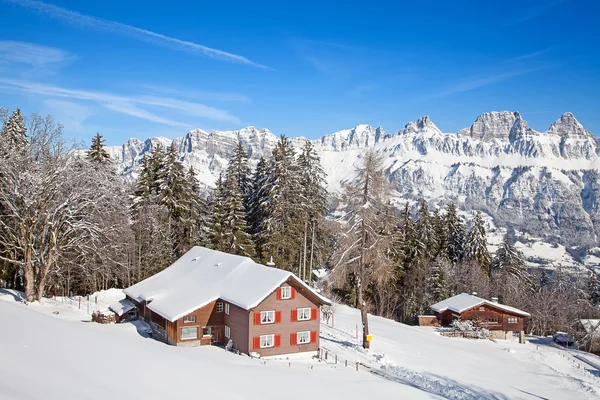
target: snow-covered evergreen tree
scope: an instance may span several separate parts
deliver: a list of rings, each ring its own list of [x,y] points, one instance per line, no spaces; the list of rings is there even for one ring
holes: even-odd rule
[[[447,211],[444,218],[444,222],[446,237],[446,253],[449,260],[454,263],[459,262],[464,258],[464,248],[465,234],[462,222],[457,212],[456,205],[450,202],[447,207]]]
[[[259,207],[263,213],[257,233],[259,252],[264,263],[272,259],[277,267],[288,270],[299,271],[301,267],[300,251],[303,228],[301,213],[304,199],[300,184],[297,162],[292,144],[289,138],[281,136],[272,154],[272,158],[268,165],[268,172],[263,185],[259,190],[260,202]]]
[[[298,167],[300,178],[299,182],[303,200],[303,203],[300,210],[302,219],[304,224],[303,232],[302,263],[301,278],[305,280],[310,280],[311,278],[313,263],[316,251],[320,260],[324,259],[322,242],[323,236],[323,219],[325,215],[327,206],[327,193],[325,185],[325,173],[321,165],[319,156],[316,152],[312,143],[307,140],[300,153],[298,159]],[[307,260],[309,264],[307,272]]]
[[[8,120],[4,125],[0,133],[0,137],[3,142],[2,148],[6,151],[22,150],[27,144],[27,136],[26,134],[27,130],[25,126],[24,118],[19,108],[16,108]]]
[[[216,182],[215,188],[212,192],[209,198],[210,216],[208,222],[208,234],[210,247],[216,250],[222,251],[226,251],[227,247],[226,228],[225,199],[225,190],[222,175],[220,175]]]
[[[587,291],[588,295],[588,299],[591,304],[597,306],[600,302],[600,288],[597,277],[595,271],[591,271],[590,277],[588,283]]]
[[[228,160],[227,177],[234,177],[239,187],[239,192],[243,195],[245,209],[248,209],[247,203],[249,195],[252,189],[252,172],[248,162],[248,154],[239,140],[232,157]]]
[[[484,271],[489,274],[490,270],[491,257],[487,248],[487,238],[484,223],[480,212],[478,211],[475,216],[473,223],[466,240],[465,249],[465,259],[477,261]]]
[[[432,223],[435,236],[434,239],[434,257],[440,257],[444,258],[447,257],[446,250],[447,244],[447,240],[446,229],[443,218],[440,215],[439,209],[437,207],[433,213]]]
[[[533,277],[527,270],[524,260],[523,254],[512,245],[509,234],[507,233],[495,254],[491,263],[491,270],[493,274],[503,287],[497,288],[502,293],[510,289],[511,281],[516,282],[523,287],[534,290],[537,286]]]
[[[237,181],[237,174],[228,175],[224,184],[223,209],[224,218],[223,225],[224,251],[233,254],[250,257],[254,257],[254,245],[246,223],[246,214],[244,204],[244,197],[241,192],[241,188]]]
[[[110,156],[103,146],[105,141],[100,133],[97,133],[92,139],[92,143],[87,153],[87,157],[91,160],[98,163],[102,163],[109,160]]]
[[[429,284],[429,293],[431,297],[431,302],[434,303],[441,301],[449,297],[449,293],[446,280],[444,269],[444,263],[448,263],[448,260],[438,259],[431,263],[431,272]]]
[[[432,218],[428,208],[427,202],[423,200],[417,213],[416,230],[416,234],[414,244],[416,249],[417,257],[424,260],[431,260],[435,255],[435,246],[436,244],[434,227],[432,222]]]

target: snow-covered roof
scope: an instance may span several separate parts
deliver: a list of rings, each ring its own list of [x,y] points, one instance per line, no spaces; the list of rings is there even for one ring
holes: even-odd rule
[[[330,305],[330,301],[306,285],[291,272],[258,264],[249,258],[225,253],[202,247],[195,246],[169,267],[162,271],[124,290],[125,294],[138,301],[151,300],[147,307],[170,321],[174,321],[219,298],[247,310],[255,307],[291,277],[323,303]]]
[[[484,304],[518,315],[530,317],[530,314],[519,309],[487,300],[467,293],[463,293],[449,298],[435,304],[430,307],[433,310],[439,313],[444,311],[449,310],[459,313],[461,313],[474,307]]]
[[[136,307],[133,303],[126,299],[123,299],[109,305],[109,309],[118,315],[121,316],[133,309]]]
[[[580,322],[586,332],[586,333],[590,334],[591,333],[594,338],[596,338],[600,337],[600,319],[580,319]]]

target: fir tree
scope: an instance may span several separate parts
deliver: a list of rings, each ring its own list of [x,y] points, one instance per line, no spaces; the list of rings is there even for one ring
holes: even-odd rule
[[[399,230],[402,236],[401,242],[402,244],[402,252],[404,255],[404,267],[406,271],[414,261],[418,261],[419,257],[418,249],[415,243],[417,234],[415,224],[412,218],[408,202],[406,202],[403,210],[400,216],[400,223]]]
[[[268,176],[268,167],[267,162],[262,156],[257,164],[252,179],[252,188],[247,200],[248,208],[248,217],[247,217],[249,232],[252,236],[255,246],[256,257],[262,261],[264,258],[261,251],[264,244],[264,240],[260,235],[260,229],[267,215],[268,197],[266,183]]]
[[[447,211],[444,220],[447,247],[446,248],[446,253],[448,258],[452,263],[456,263],[462,261],[464,254],[464,229],[460,218],[458,215],[455,204],[451,203],[447,207]]]
[[[495,254],[491,264],[491,272],[504,278],[511,277],[521,284],[526,286],[533,290],[536,286],[532,277],[527,271],[523,257],[523,254],[512,245],[509,234],[507,233],[502,243],[499,247]],[[506,283],[506,279],[504,279],[504,283]]]
[[[432,221],[433,229],[435,234],[434,247],[434,257],[446,257],[447,237],[443,218],[440,216],[438,207],[434,211]]]
[[[224,183],[221,174],[216,183],[215,189],[213,190],[209,199],[210,207],[210,216],[208,224],[208,234],[210,247],[216,250],[222,251],[226,251],[227,247],[226,239],[226,219],[225,208]]]
[[[191,165],[186,176],[186,186],[189,191],[189,210],[187,218],[185,222],[185,237],[187,240],[187,249],[195,245],[202,245],[207,243],[207,230],[206,226],[207,220],[207,207],[206,202],[200,193],[200,188],[197,181],[194,169]]]
[[[293,147],[289,138],[282,135],[273,152],[264,184],[260,189],[261,204],[259,206],[264,213],[258,231],[258,240],[262,261],[268,261],[272,257],[276,266],[288,270],[299,270],[301,266],[300,251],[303,226],[301,218],[301,207],[304,200],[300,185],[297,164]]]
[[[302,253],[302,267],[301,278],[305,280],[310,280],[312,271],[315,249],[315,241],[322,237],[322,220],[326,212],[327,202],[327,194],[325,186],[325,173],[320,163],[320,159],[311,142],[307,140],[298,158],[298,167],[300,178],[300,188],[302,195],[303,202],[300,217],[303,219],[304,225]],[[309,269],[307,273],[307,260],[309,260]],[[317,248],[323,249],[323,246],[316,246]],[[309,239],[309,230],[311,234]]]
[[[475,260],[486,273],[489,275],[491,258],[487,246],[487,238],[484,223],[480,212],[478,211],[475,216],[472,227],[468,234],[465,249],[465,257],[470,260]]]
[[[105,141],[100,133],[97,133],[92,139],[92,144],[90,148],[87,153],[87,157],[91,160],[98,163],[102,163],[109,160],[110,156],[103,146]]]
[[[593,270],[588,281],[588,286],[587,290],[588,294],[588,299],[590,303],[596,306],[596,305],[600,304],[600,290],[596,273]]]
[[[432,265],[431,270],[431,274],[429,284],[429,292],[431,295],[431,299],[432,303],[436,303],[445,299],[448,298],[448,289],[445,275],[443,265],[444,261],[440,260],[436,260]]]
[[[254,257],[254,252],[253,243],[246,224],[246,214],[244,206],[244,198],[240,186],[237,181],[237,176],[233,174],[227,177],[224,186],[223,214],[224,214],[223,226],[224,236],[224,251],[233,254],[250,257]]]
[[[8,120],[4,125],[0,133],[0,137],[3,142],[3,146],[7,151],[20,150],[24,149],[28,142],[27,141],[26,129],[23,115],[21,113],[20,109],[16,108]]]
[[[427,202],[423,200],[421,204],[417,215],[415,245],[418,259],[431,260],[435,255],[435,234],[431,216],[429,212]]]
[[[244,201],[244,207],[247,209],[246,203],[252,188],[251,170],[248,161],[248,155],[240,141],[238,143],[231,158],[229,159],[228,163],[227,174],[226,172],[227,177],[234,177],[239,187],[239,191],[243,197]]]

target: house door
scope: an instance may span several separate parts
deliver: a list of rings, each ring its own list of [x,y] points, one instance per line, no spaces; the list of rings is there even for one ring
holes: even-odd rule
[[[212,326],[212,344],[222,344],[223,336],[223,327],[221,326]]]

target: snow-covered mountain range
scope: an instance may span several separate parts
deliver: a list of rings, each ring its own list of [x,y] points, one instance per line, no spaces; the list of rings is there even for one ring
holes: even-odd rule
[[[339,192],[342,182],[353,178],[353,167],[365,149],[371,147],[384,156],[387,173],[400,199],[413,200],[426,199],[441,205],[449,201],[457,202],[466,209],[480,209],[492,216],[497,226],[506,226],[569,245],[595,244],[600,226],[600,151],[598,140],[577,121],[573,114],[565,113],[543,133],[532,130],[518,112],[503,111],[486,113],[479,116],[471,126],[454,133],[444,133],[426,116],[408,124],[397,133],[387,133],[383,129],[364,125],[330,134],[313,141],[319,153],[328,178],[328,188],[332,196]],[[216,177],[226,168],[227,160],[238,140],[246,147],[253,164],[262,156],[268,157],[278,138],[268,130],[247,127],[236,131],[215,131],[208,133],[197,128],[174,140],[183,162],[194,167],[201,181],[208,187],[212,186]],[[160,137],[142,141],[132,138],[123,145],[108,148],[122,175],[135,176],[144,153],[158,143],[167,146],[172,140]],[[294,143],[300,147],[306,138],[293,138]]]

